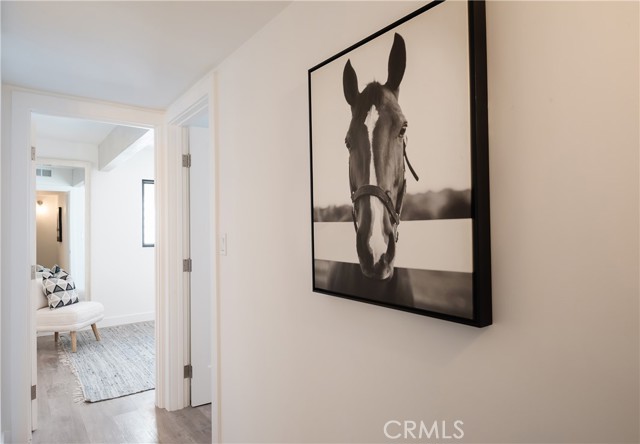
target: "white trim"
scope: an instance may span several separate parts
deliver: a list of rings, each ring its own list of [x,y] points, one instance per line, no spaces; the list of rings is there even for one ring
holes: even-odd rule
[[[31,438],[31,408],[30,395],[32,362],[30,340],[35,331],[30,310],[30,297],[9,297],[9,295],[28,295],[30,284],[30,266],[34,259],[31,211],[35,197],[35,188],[30,179],[31,113],[37,113],[86,119],[103,122],[151,128],[158,128],[162,123],[162,113],[154,110],[145,110],[86,99],[74,98],[5,86],[3,93],[11,110],[10,116],[3,116],[8,125],[3,125],[3,129],[11,131],[8,137],[3,138],[3,143],[10,140],[10,146],[3,146],[2,152],[8,159],[8,164],[3,164],[3,171],[11,173],[5,182],[10,188],[4,191],[6,199],[2,199],[2,231],[3,243],[2,254],[6,260],[2,285],[6,322],[3,326],[3,339],[8,346],[1,350],[5,359],[10,357],[9,374],[3,374],[3,396],[13,408],[7,438],[11,442],[29,442]],[[157,192],[156,199],[161,200],[165,196]],[[156,140],[162,154],[162,143]],[[157,385],[162,385],[163,381],[159,380]]]
[[[3,149],[3,156],[9,156],[9,163],[3,162],[4,173],[10,172],[8,182],[9,186],[5,193],[10,192],[8,202],[3,198],[2,205],[6,211],[2,211],[4,222],[2,227],[4,239],[9,242],[3,242],[4,265],[6,264],[3,283],[3,305],[8,308],[5,314],[7,322],[3,327],[3,335],[11,336],[2,351],[6,359],[10,357],[9,374],[3,375],[7,390],[3,390],[4,399],[8,398],[12,411],[7,437],[9,441],[26,442],[31,439],[31,410],[30,391],[32,372],[32,358],[31,335],[35,333],[35,329],[32,325],[34,314],[30,308],[31,297],[9,298],[14,294],[29,295],[31,283],[28,271],[32,262],[31,247],[31,203],[34,199],[31,171],[30,142],[31,138],[30,119],[30,108],[14,94],[5,94],[5,99],[12,95],[11,106],[11,114],[4,118],[11,118],[10,147]]]
[[[100,322],[99,327],[104,328],[134,323],[140,322],[155,321],[155,312],[144,312],[142,313],[137,313],[126,315],[114,316],[106,317]]]
[[[210,104],[213,99],[213,90],[214,74],[210,73],[197,82],[170,105],[166,112],[166,121],[176,125],[184,124],[192,117],[196,115]]]
[[[212,303],[212,323],[210,332],[212,340],[211,360],[212,382],[212,414],[211,419],[212,439],[215,444],[221,442],[221,411],[219,337],[220,317],[219,313],[218,256],[218,219],[216,214],[218,206],[218,155],[216,131],[216,112],[215,96],[216,78],[213,72],[203,78],[173,103],[167,110],[166,119],[169,143],[167,149],[171,151],[166,157],[176,159],[175,165],[180,165],[179,156],[188,149],[182,126],[187,124],[189,119],[208,108],[209,113],[209,123],[210,139],[214,150],[210,167],[212,180],[207,185],[211,190],[212,201],[210,207],[214,213],[211,218],[213,222],[212,230],[214,234],[211,238],[212,264],[211,280],[214,291]],[[176,337],[174,347],[183,346],[188,338],[189,324],[179,325],[179,319],[185,319],[188,301],[183,292],[178,299],[173,292],[173,309],[168,312],[176,317],[171,330]],[[166,241],[172,246],[173,262],[182,260],[181,256],[185,250],[186,227],[184,218],[177,217],[173,222],[177,229],[164,231],[172,237]],[[172,178],[171,201],[175,210],[184,208],[183,174],[180,167],[174,169],[175,173]],[[188,392],[181,374],[179,379],[175,378],[170,382],[177,403],[179,397],[178,392],[182,392],[182,407],[189,403]],[[175,367],[184,357],[182,350],[175,350],[172,356],[166,358],[172,361]],[[184,282],[175,282],[165,290],[178,289],[185,290]],[[165,295],[166,299],[171,293]]]

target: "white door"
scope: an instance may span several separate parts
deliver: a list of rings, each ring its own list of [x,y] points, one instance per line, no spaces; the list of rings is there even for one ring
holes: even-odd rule
[[[36,129],[35,122],[31,121],[31,139],[32,147],[30,175],[29,195],[31,199],[30,206],[29,227],[31,234],[30,255],[32,267],[30,292],[31,294],[30,344],[31,356],[31,399],[31,429],[36,431],[38,423],[38,402],[36,397],[37,393],[37,345],[36,322],[36,311],[39,307],[42,296],[40,286],[36,280],[35,269],[37,255],[36,244],[36,166],[35,158],[36,154],[35,142],[36,140]]]
[[[35,315],[38,308],[43,297],[41,287],[35,278],[31,280],[31,297],[32,307],[31,311],[32,315],[31,323],[32,327],[31,332],[30,343],[32,366],[31,373],[32,387],[31,416],[31,427],[32,431],[37,429],[38,421],[38,411],[37,407],[38,399],[33,395],[37,395],[34,391],[34,387],[37,387],[37,337],[35,329],[36,323]],[[35,263],[35,258],[33,262]]]
[[[32,328],[31,331],[30,344],[32,365],[31,374],[32,393],[31,410],[31,427],[32,431],[37,429],[38,421],[38,401],[34,392],[34,387],[37,387],[37,337],[35,329],[36,323],[35,315],[38,308],[43,297],[41,287],[35,278],[31,280],[31,297],[32,307],[31,312],[32,316],[31,321]],[[33,262],[35,265],[35,257]]]
[[[191,383],[191,405],[196,406],[211,403],[212,399],[211,372],[212,301],[214,288],[213,275],[212,247],[213,243],[213,217],[214,211],[212,189],[213,172],[211,167],[213,150],[210,141],[209,128],[192,126],[189,129],[189,149],[192,161],[189,171],[190,243],[190,256],[192,260],[192,267],[190,287],[190,331],[192,376]]]

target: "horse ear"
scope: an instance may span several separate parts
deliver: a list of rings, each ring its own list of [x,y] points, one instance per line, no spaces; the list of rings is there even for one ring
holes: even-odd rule
[[[388,64],[388,78],[386,84],[386,86],[390,89],[397,95],[401,81],[404,75],[406,64],[406,51],[404,39],[397,33],[394,36],[394,42],[390,54]]]
[[[345,98],[349,105],[355,106],[356,101],[359,94],[358,86],[358,82],[356,73],[351,64],[350,60],[348,60],[345,66],[343,73],[343,86]]]

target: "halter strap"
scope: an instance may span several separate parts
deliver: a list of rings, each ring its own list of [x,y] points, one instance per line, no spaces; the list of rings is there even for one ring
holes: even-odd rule
[[[374,185],[363,185],[355,191],[352,195],[351,199],[354,204],[359,199],[364,196],[368,195],[377,197],[384,205],[392,218],[395,225],[398,225],[400,221],[399,218],[399,214],[397,213],[390,196],[379,187]]]
[[[409,169],[416,181],[419,181],[419,178],[417,174],[411,164],[408,158],[406,150],[407,142],[407,138],[406,135],[403,141],[403,153],[404,159]]]
[[[352,209],[352,216],[355,230],[358,231],[355,210],[355,204],[357,200],[364,196],[375,196],[382,202],[389,214],[396,230],[396,242],[398,234],[397,229],[400,222],[400,215],[405,192],[406,194],[406,179],[404,179],[395,207],[389,193],[378,186],[369,184],[363,185],[350,195],[353,204]],[[406,148],[408,139],[406,136],[403,140],[403,156],[405,162],[416,181],[419,181],[419,178],[411,164],[406,153]]]

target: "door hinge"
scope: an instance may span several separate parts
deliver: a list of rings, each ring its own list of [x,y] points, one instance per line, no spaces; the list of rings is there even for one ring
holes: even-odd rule
[[[193,377],[193,370],[192,365],[189,364],[184,366],[184,377],[185,379],[189,379]]]
[[[32,265],[31,268],[31,280],[35,280],[36,278],[36,265]]]
[[[32,401],[36,399],[36,385],[32,385],[31,388],[31,399]]]
[[[31,150],[31,160],[34,161],[36,160],[36,147],[33,147],[32,145]]]
[[[191,154],[183,154],[182,157],[182,166],[188,168],[192,167],[191,166]]]
[[[186,272],[192,272],[192,261],[189,257],[189,259],[184,259],[183,262],[183,271]]]

